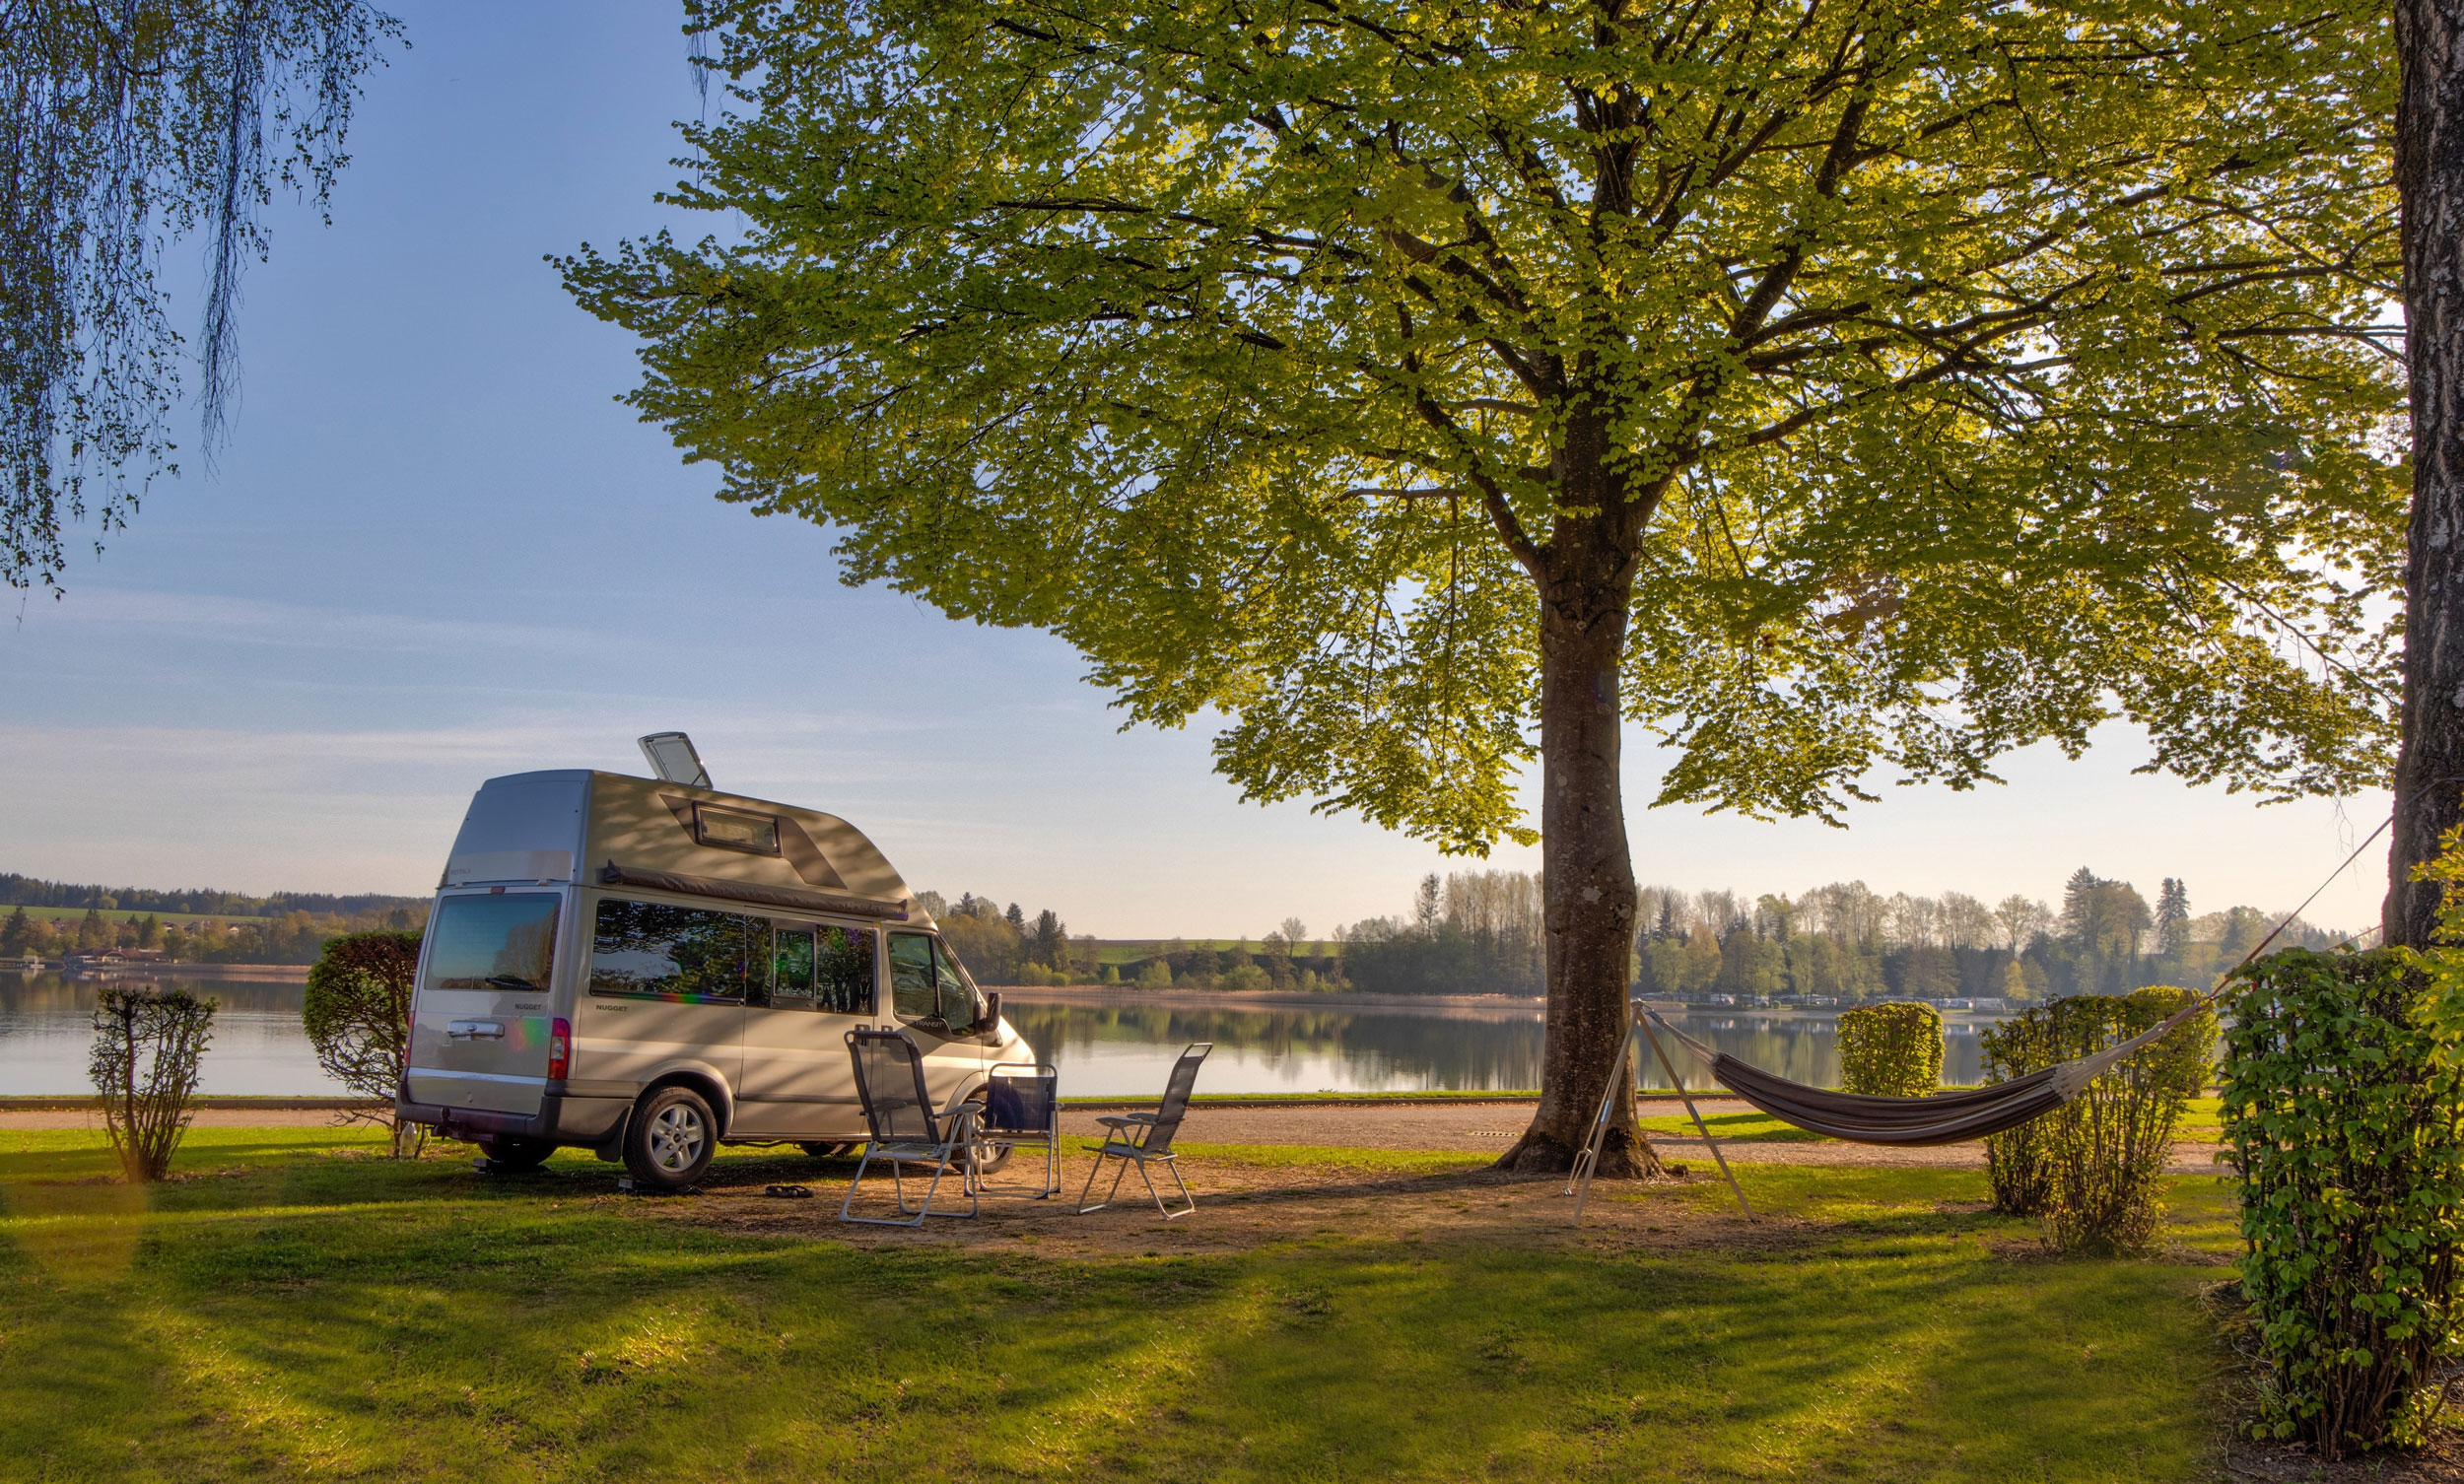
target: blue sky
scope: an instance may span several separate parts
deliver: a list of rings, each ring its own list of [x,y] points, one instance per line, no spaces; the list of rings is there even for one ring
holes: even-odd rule
[[[842,813],[874,836],[917,885],[1055,907],[1075,929],[1113,936],[1258,934],[1293,913],[1313,929],[1403,909],[1416,876],[1451,864],[1417,843],[1298,805],[1247,806],[1211,771],[1204,732],[1124,732],[1068,648],[1045,636],[958,625],[904,597],[838,584],[822,530],[719,505],[714,480],[611,400],[635,378],[626,338],[572,306],[542,255],[655,229],[652,193],[675,177],[673,120],[699,109],[670,5],[401,5],[413,48],[370,79],[328,229],[297,207],[273,213],[274,259],[250,270],[240,324],[243,397],[217,473],[161,482],[131,528],[68,571],[66,598],[31,597],[0,631],[0,736],[15,783],[0,793],[0,870],[137,885],[422,892],[432,887],[467,794],[486,776],[537,767],[642,768],[632,738],[656,728],[691,730],[720,785]],[[1642,881],[1785,892],[1855,877],[1885,891],[2052,897],[2078,865],[2139,882],[2184,876],[2197,909],[2292,906],[2385,814],[2382,796],[2273,807],[2130,772],[2145,744],[2118,727],[2085,763],[2037,750],[2009,761],[2010,786],[1969,793],[1887,787],[1843,830],[1644,809],[1659,769],[1638,733],[1629,752],[1630,830]],[[2353,928],[2374,921],[2384,860],[2374,850],[2309,915]],[[1537,851],[1505,850],[1495,863],[1537,869]]]

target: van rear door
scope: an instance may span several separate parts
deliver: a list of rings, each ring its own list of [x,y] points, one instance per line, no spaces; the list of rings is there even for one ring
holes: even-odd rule
[[[555,947],[562,896],[554,892],[498,891],[442,898],[428,928],[426,960],[414,1009],[407,1072],[411,1101],[422,1104],[522,1113],[536,1113],[545,1088]]]

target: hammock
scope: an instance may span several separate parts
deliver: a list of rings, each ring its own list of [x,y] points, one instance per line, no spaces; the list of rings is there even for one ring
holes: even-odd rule
[[[1844,1141],[1885,1146],[1916,1147],[1962,1142],[2004,1132],[2051,1112],[2079,1096],[2118,1061],[2166,1035],[2219,1000],[2231,978],[2250,963],[2392,824],[2392,817],[2371,833],[2334,872],[2209,989],[2149,1030],[2091,1054],[1987,1087],[1913,1098],[1876,1097],[1818,1088],[1785,1079],[1722,1052],[1678,1029],[1644,1000],[1632,1001],[1633,1020],[1585,1149],[1578,1154],[1565,1192],[1577,1196],[1573,1220],[1580,1225],[1584,1203],[1636,1035],[1647,1039],[1749,1220],[1753,1215],[1720,1148],[1657,1037],[1663,1031],[1708,1064],[1712,1079],[1754,1108],[1793,1126]]]
[[[1635,1002],[1635,1013],[1705,1060],[1712,1079],[1753,1107],[1793,1126],[1850,1142],[1909,1147],[1955,1143],[1984,1137],[2023,1124],[2071,1101],[2119,1060],[2170,1032],[2211,1003],[2212,996],[2200,995],[2156,1027],[2089,1055],[1986,1087],[1913,1098],[1875,1097],[1813,1087],[1779,1077],[1712,1047],[1678,1029],[1646,1003]]]
[[[1785,1079],[1723,1052],[1684,1033],[1643,1000],[1632,1001],[1633,1021],[1585,1149],[1578,1154],[1566,1189],[1577,1197],[1573,1220],[1579,1225],[1591,1180],[1637,1034],[1648,1041],[1749,1221],[1753,1214],[1721,1149],[1657,1037],[1663,1031],[1709,1065],[1712,1079],[1751,1106],[1790,1125],[1850,1142],[1908,1148],[1961,1142],[2006,1131],[2051,1112],[2080,1095],[2115,1063],[2170,1032],[2219,998],[2224,979],[2147,1031],[2101,1050],[1998,1084],[1917,1098],[1878,1097],[1818,1088]]]

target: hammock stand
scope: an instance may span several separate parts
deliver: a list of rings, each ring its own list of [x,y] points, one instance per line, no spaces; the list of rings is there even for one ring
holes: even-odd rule
[[[1710,1078],[1746,1103],[1784,1123],[1844,1141],[1884,1146],[1919,1147],[1968,1141],[2017,1128],[2076,1099],[2116,1062],[2164,1036],[2217,1001],[2231,978],[2250,963],[2393,822],[2390,816],[2319,887],[2206,991],[2155,1026],[2112,1046],[2003,1083],[1917,1098],[1875,1097],[1808,1086],[1762,1071],[1684,1033],[1642,998],[1630,1001],[1630,1024],[1586,1145],[1574,1162],[1565,1192],[1577,1197],[1572,1220],[1578,1225],[1618,1095],[1627,1089],[1626,1068],[1637,1036],[1646,1039],[1681,1099],[1749,1222],[1753,1215],[1719,1146],[1663,1047],[1658,1033],[1665,1032],[1708,1065]]]

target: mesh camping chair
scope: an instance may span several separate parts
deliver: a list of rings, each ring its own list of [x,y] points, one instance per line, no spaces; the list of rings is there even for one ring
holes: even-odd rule
[[[1183,1119],[1199,1066],[1213,1047],[1211,1042],[1189,1045],[1175,1064],[1157,1112],[1101,1117],[1098,1121],[1109,1130],[1082,1193],[1078,1215],[1105,1208],[1117,1195],[1119,1184],[1132,1165],[1136,1167],[1160,1213],[1168,1220],[1193,1213],[1196,1204],[1179,1174],[1171,1143]],[[1163,1164],[1173,1178],[1185,1204],[1178,1210],[1168,1209],[1145,1169],[1150,1162]],[[1084,1201],[1107,1159],[1123,1161],[1105,1202],[1088,1205]]]
[[[925,1082],[921,1049],[903,1031],[858,1030],[847,1034],[858,1092],[870,1131],[839,1216],[845,1222],[912,1227],[921,1226],[927,1215],[951,1217],[977,1215],[975,1168],[975,1109],[967,1104],[936,1114]],[[870,1163],[877,1158],[890,1163],[900,1214],[913,1219],[859,1218],[848,1214]],[[940,1181],[951,1165],[958,1166],[970,1208],[964,1212],[931,1208]],[[902,1166],[907,1163],[930,1164],[933,1173],[921,1204],[911,1207],[904,1196]]]
[[[1046,1063],[1002,1063],[990,1068],[985,1105],[979,1130],[979,1193],[1038,1199],[1049,1198],[1062,1187],[1058,1176],[1059,1119],[1057,1069]],[[1031,1192],[1023,1189],[992,1190],[983,1182],[990,1166],[1025,1148],[1045,1151],[1047,1164],[1040,1187]]]

